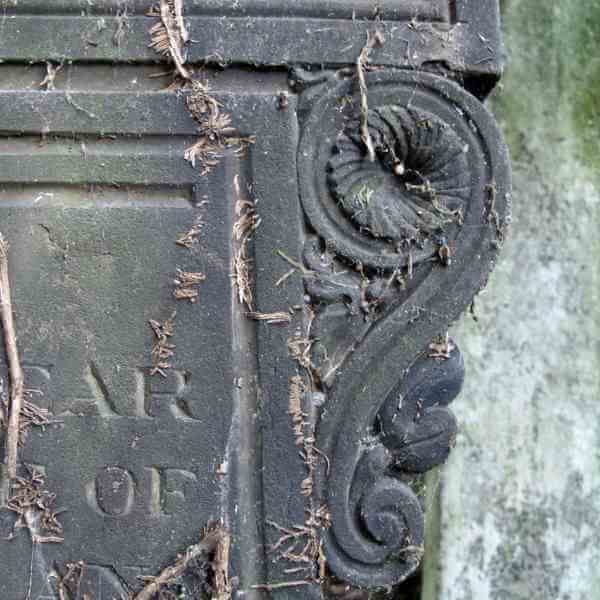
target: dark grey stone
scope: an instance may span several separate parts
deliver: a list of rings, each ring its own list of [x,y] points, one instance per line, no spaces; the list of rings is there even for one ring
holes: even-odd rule
[[[211,92],[232,120],[229,136],[257,137],[241,156],[231,148],[209,174],[183,160],[185,150],[199,138],[198,123],[187,108],[190,91],[157,91],[143,63],[159,59],[149,47],[150,1],[44,2],[29,0],[5,6],[0,23],[0,53],[8,82],[0,91],[0,230],[10,243],[10,271],[19,348],[28,386],[41,390],[35,401],[50,410],[56,423],[30,434],[20,452],[21,472],[43,470],[64,524],[64,543],[32,544],[26,527],[0,545],[0,598],[58,599],[55,577],[77,560],[87,565],[79,592],[98,600],[126,597],[200,539],[208,525],[220,522],[231,535],[230,574],[233,598],[335,598],[335,580],[370,588],[400,584],[419,567],[423,538],[422,473],[446,460],[457,426],[447,404],[458,394],[464,374],[461,356],[451,339],[438,339],[484,285],[501,245],[509,218],[510,177],[506,150],[492,118],[479,101],[498,79],[502,63],[496,1],[381,3],[380,15],[373,15],[368,2],[184,2],[190,34],[187,63],[205,61],[236,65],[207,73]],[[250,320],[232,282],[234,227],[242,200],[254,202],[261,221],[249,244],[255,311],[288,314],[289,324]],[[358,84],[353,69],[368,32],[382,28],[387,40],[370,58],[382,68],[367,74],[369,110],[366,125],[375,145],[376,162],[368,162],[360,136]],[[55,90],[45,91],[13,83],[28,61],[66,61]],[[151,318],[163,322],[175,311],[172,368],[153,374]],[[177,269],[206,274],[195,304],[172,298]],[[199,219],[204,223],[196,245],[187,250],[174,242]],[[133,62],[142,81],[129,91],[115,72],[131,72]],[[16,518],[4,507],[0,512],[0,531],[10,534]],[[12,491],[4,476],[0,502],[4,506]],[[127,33],[114,38],[120,22]],[[6,363],[0,375],[8,383]]]

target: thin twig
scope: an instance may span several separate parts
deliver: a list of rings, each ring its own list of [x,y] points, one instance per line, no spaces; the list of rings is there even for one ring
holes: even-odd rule
[[[62,61],[56,66],[50,61],[46,61],[46,68],[47,72],[43,80],[40,82],[39,87],[45,87],[46,91],[50,91],[55,89],[55,78],[58,72],[63,68],[64,62]]]
[[[160,591],[161,586],[171,583],[183,574],[191,561],[204,554],[216,551],[225,558],[228,553],[229,544],[227,535],[221,528],[217,527],[207,533],[199,543],[191,546],[187,549],[184,555],[179,557],[175,564],[166,568],[155,578],[146,585],[134,598],[134,600],[152,600],[156,594]],[[226,544],[226,549],[224,548],[219,551],[219,546],[224,543]],[[217,569],[222,569],[226,565],[217,565]]]
[[[120,47],[122,41],[125,36],[126,32],[129,28],[127,9],[126,5],[125,7],[119,10],[116,15],[116,25],[112,41],[115,46]]]
[[[167,376],[165,370],[171,368],[171,364],[167,361],[175,354],[175,345],[170,343],[169,340],[173,335],[174,329],[174,321],[177,313],[174,310],[170,318],[161,323],[153,319],[149,320],[149,324],[157,340],[152,350],[153,366],[150,372],[151,376],[157,373],[163,377]]]
[[[192,272],[184,271],[178,268],[176,277],[174,280],[174,286],[173,295],[177,300],[186,299],[193,303],[196,301],[199,294],[198,287],[202,281],[206,280],[206,275],[200,272]]]
[[[314,584],[314,582],[306,580],[300,580],[294,581],[285,582],[270,584],[258,584],[251,586],[254,589],[263,589],[267,591],[271,591],[279,589],[293,587],[309,585]]]
[[[376,31],[372,36],[370,32],[367,32],[367,41],[365,45],[362,49],[356,62],[357,73],[358,77],[360,94],[360,131],[361,139],[366,148],[369,161],[374,163],[375,159],[375,151],[369,130],[368,123],[368,108],[367,87],[365,74],[366,66],[369,61],[369,53],[374,46],[381,46],[384,41],[384,37],[380,31]]]
[[[246,316],[251,319],[259,321],[265,321],[269,324],[278,323],[287,323],[291,322],[291,317],[290,313],[281,311],[282,312],[265,313],[253,311],[246,312]]]
[[[204,224],[202,216],[198,216],[191,227],[188,231],[184,233],[179,235],[175,243],[180,246],[191,249],[196,242],[201,233]]]
[[[253,301],[254,301],[251,282],[251,270],[252,260],[249,246],[252,233],[260,226],[261,220],[256,211],[256,201],[238,198],[235,205],[235,212],[238,217],[232,228],[232,235],[235,246],[232,269],[232,275],[238,294],[239,303],[245,306],[250,313],[255,313]],[[237,180],[233,180],[235,186]]]
[[[275,286],[278,287],[282,284],[290,277],[295,273],[296,273],[296,269],[294,268],[295,269],[291,269],[282,276],[275,282]]]
[[[300,271],[305,276],[313,276],[315,275],[314,271],[310,270],[305,267],[298,261],[293,259],[286,254],[281,250],[277,248],[277,254],[283,259],[291,265]],[[292,274],[290,271],[290,275]]]
[[[164,26],[168,36],[169,48],[171,56],[180,75],[185,79],[189,79],[191,74],[184,68],[185,58],[183,54],[183,46],[187,40],[187,32],[183,26],[182,9],[182,2],[175,0],[172,13],[168,0],[161,0],[161,20]]]
[[[181,0],[175,0],[171,2],[168,0],[160,0],[160,15],[161,21],[155,24],[150,31],[152,38],[151,47],[158,52],[164,55],[169,55],[172,59],[181,77],[187,81],[191,78],[190,74],[184,66],[185,58],[183,51],[183,46],[188,40],[188,34],[184,24],[182,12],[183,6]]]
[[[24,527],[29,529],[33,543],[62,543],[63,528],[57,517],[58,513],[53,508],[57,496],[45,489],[45,479],[43,474],[34,470],[30,475],[30,479],[16,477],[13,486],[13,491],[5,506],[19,516],[14,526],[15,530]]]
[[[10,405],[6,449],[8,476],[11,480],[16,478],[17,470],[17,460],[21,413],[23,409],[24,397],[24,378],[18,354],[16,330],[13,317],[9,278],[8,277],[8,244],[0,232],[0,310],[7,357],[9,365],[10,379]]]

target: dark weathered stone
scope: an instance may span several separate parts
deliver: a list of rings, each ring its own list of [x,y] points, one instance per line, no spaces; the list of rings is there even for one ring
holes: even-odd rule
[[[378,12],[369,1],[298,2],[294,1],[268,2],[260,0],[205,2],[185,2],[186,17],[191,41],[187,48],[188,62],[205,61],[215,64],[248,64],[257,66],[285,66],[297,64],[342,65],[354,63],[375,20],[386,33],[386,44],[372,53],[373,64],[418,68],[431,63],[442,63],[467,76],[479,75],[482,89],[489,89],[488,76],[494,81],[501,72],[502,57],[497,0],[412,0],[408,2],[380,2]],[[99,61],[156,61],[156,55],[148,45],[148,29],[157,20],[146,15],[152,3],[145,0],[114,0],[83,2],[65,0],[57,6],[35,0],[22,0],[14,4],[5,2],[0,41],[0,54],[5,60],[38,62],[48,60]],[[125,35],[115,35],[124,27]]]
[[[156,576],[217,522],[231,535],[229,574],[233,597],[319,598],[323,590],[335,597],[333,579],[371,588],[400,584],[418,568],[423,537],[422,474],[446,459],[457,427],[447,405],[459,392],[464,370],[457,348],[441,335],[484,285],[508,224],[510,180],[506,151],[490,114],[466,88],[482,97],[496,81],[501,67],[496,2],[383,2],[378,20],[367,3],[184,2],[189,35],[187,66],[211,56],[210,62],[246,64],[208,73],[209,94],[231,121],[223,131],[208,133],[226,147],[211,171],[185,161],[184,154],[210,127],[189,110],[205,100],[187,101],[196,88],[160,92],[143,63],[160,59],[149,47],[150,2],[59,2],[52,5],[31,0],[6,7],[0,26],[0,51],[7,82],[0,91],[0,230],[10,243],[9,263],[19,347],[28,387],[41,390],[35,401],[50,410],[57,423],[30,433],[20,453],[20,472],[42,470],[62,512],[64,543],[32,544],[26,527],[1,545],[0,597],[11,600],[58,598],[56,579],[68,572],[68,563],[85,562],[79,594],[107,600],[141,590],[144,576]],[[361,138],[356,61],[370,31],[384,30],[386,43],[369,56],[380,68],[366,74],[369,110],[365,122],[374,144],[375,162],[367,160]],[[253,305],[240,303],[231,272],[240,247],[239,220],[253,204],[261,221],[247,242]],[[19,72],[28,61],[66,61],[50,91],[26,88]],[[163,322],[175,311],[170,366],[154,374],[152,319]],[[206,274],[194,303],[173,298],[179,270]],[[185,598],[213,585],[208,565],[195,564],[180,582]],[[4,475],[0,493],[2,533],[9,535],[16,518],[6,506],[14,490]],[[201,219],[203,225],[191,249],[175,243]],[[232,140],[252,137],[244,151]],[[6,364],[0,374],[7,389]]]

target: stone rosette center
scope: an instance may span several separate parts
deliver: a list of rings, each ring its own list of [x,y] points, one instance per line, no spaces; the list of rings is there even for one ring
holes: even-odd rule
[[[333,196],[347,216],[362,233],[396,243],[420,243],[433,234],[441,233],[448,223],[461,223],[466,205],[471,193],[471,177],[468,158],[469,147],[459,137],[450,125],[427,112],[393,105],[386,105],[370,110],[368,114],[368,129],[374,145],[376,158],[373,162],[368,159],[357,121],[351,122],[339,136],[332,148],[328,166],[328,185]]]

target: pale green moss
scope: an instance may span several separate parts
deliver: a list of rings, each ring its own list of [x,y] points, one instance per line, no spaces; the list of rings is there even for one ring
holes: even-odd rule
[[[497,107],[503,117],[506,137],[514,160],[528,160],[526,153],[527,137],[541,131],[551,143],[545,146],[548,161],[557,162],[568,153],[592,171],[594,177],[600,182],[600,51],[600,4],[595,0],[560,0],[549,1],[514,0],[503,3],[503,18],[507,56],[507,67],[503,82],[504,91],[497,96]]]

